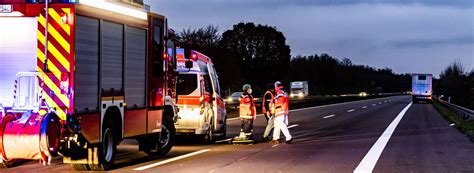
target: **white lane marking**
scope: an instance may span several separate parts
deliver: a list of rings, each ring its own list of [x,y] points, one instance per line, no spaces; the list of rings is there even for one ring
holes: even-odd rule
[[[368,106],[363,106],[362,109],[366,109],[367,107]]]
[[[378,102],[378,104],[382,104],[382,102]]]
[[[351,109],[346,112],[352,112],[356,110],[353,109]]]
[[[376,104],[372,104],[372,106],[376,106]]]
[[[227,139],[215,141],[215,143],[219,143],[231,141],[232,139],[233,138],[229,138]]]
[[[295,125],[291,125],[287,127],[288,129],[299,126],[299,124],[293,124]]]
[[[387,101],[384,101],[384,103],[387,103]]]
[[[390,124],[380,137],[378,139],[356,168],[353,172],[356,173],[361,173],[372,172],[386,145],[391,137],[397,126],[405,114],[412,104],[412,102],[410,102],[397,116]]]
[[[133,170],[137,171],[141,171],[154,167],[158,166],[172,162],[189,157],[203,153],[210,151],[210,149],[204,149],[202,150],[201,150],[194,152],[183,155],[158,162],[148,165],[133,169]]]
[[[276,144],[272,146],[272,148],[276,147],[280,144]]]
[[[342,105],[350,104],[355,103],[361,102],[374,100],[381,99],[383,98],[375,98],[373,99],[365,100],[361,100],[348,102],[340,103],[325,105],[310,107],[306,108],[302,108],[289,110],[289,112],[294,112],[308,110],[320,108],[335,106]],[[226,119],[231,121],[234,120],[240,120],[239,116],[234,118],[232,118]],[[260,117],[258,116],[263,116],[263,114],[258,114],[255,116]],[[395,97],[399,97],[397,96],[392,96]]]
[[[325,119],[330,118],[335,116],[335,114],[331,114],[333,115],[324,116],[323,119]]]

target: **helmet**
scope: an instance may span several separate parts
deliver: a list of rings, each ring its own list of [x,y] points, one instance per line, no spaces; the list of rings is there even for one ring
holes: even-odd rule
[[[251,89],[251,85],[250,84],[246,84],[244,86],[243,84],[242,90],[244,91],[248,91],[246,90]]]
[[[275,88],[283,88],[283,86],[280,81],[276,81],[274,84]]]

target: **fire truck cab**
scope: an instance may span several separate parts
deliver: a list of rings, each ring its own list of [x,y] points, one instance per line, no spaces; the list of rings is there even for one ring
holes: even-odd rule
[[[213,64],[209,57],[196,51],[191,50],[188,56],[191,57],[186,57],[184,49],[177,49],[178,73],[177,89],[179,113],[175,124],[177,134],[189,134],[202,135],[204,142],[212,142],[215,136],[226,137],[226,118],[227,116],[224,102],[220,92],[219,80]],[[193,64],[191,68],[186,68],[185,62],[189,60]]]
[[[58,152],[63,156],[63,162],[82,170],[107,170],[113,167],[118,144],[124,139],[137,139],[140,150],[152,155],[162,155],[168,153],[174,144],[175,132],[174,121],[177,115],[176,96],[177,63],[174,44],[176,40],[173,31],[167,28],[167,17],[149,12],[144,4],[131,0],[110,1],[100,0],[51,0],[47,3],[43,0],[0,0],[0,58],[0,165],[7,167],[16,159],[38,159],[47,165]]]

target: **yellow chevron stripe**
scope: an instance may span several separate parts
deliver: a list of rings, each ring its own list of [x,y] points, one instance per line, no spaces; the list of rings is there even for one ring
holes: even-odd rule
[[[43,97],[48,105],[54,107],[52,108],[56,108],[56,112],[60,119],[62,120],[66,120],[66,113],[60,108],[59,107],[51,98],[52,97],[48,97],[50,96],[44,92],[44,89],[43,91],[42,94],[43,92],[42,99]]]
[[[40,72],[40,74],[44,76],[44,78],[43,80],[47,87],[48,86],[61,101],[68,109],[70,107],[69,102],[69,100],[65,95],[61,94],[61,91],[53,81],[44,73],[40,67],[37,67],[38,72]]]
[[[42,117],[43,116],[47,114],[47,111],[42,109],[42,110],[39,111],[39,113]]]
[[[48,33],[50,33],[53,37],[63,48],[68,53],[70,53],[71,50],[69,42],[63,37],[62,36],[49,22],[48,24]],[[39,18],[38,19],[39,23],[44,27],[45,27],[45,20],[44,16],[40,14]],[[43,34],[39,31],[38,30],[39,34],[37,35],[41,34],[42,35],[41,39],[39,36],[38,38],[43,44],[44,46],[44,42],[45,38]]]
[[[61,79],[61,73],[59,69],[50,61],[48,61],[47,65],[49,70],[58,78],[56,79]],[[43,53],[42,50],[38,49],[37,48],[37,52],[39,60],[43,63],[45,62],[45,58]],[[39,67],[37,68],[41,68],[43,67]]]
[[[43,44],[41,45],[46,45],[44,44],[45,40],[45,36],[39,31],[38,32],[38,36],[37,36],[39,41]]]
[[[70,30],[71,30],[69,25],[67,24],[62,24],[61,17],[61,16],[52,8],[49,9],[49,14],[62,28],[69,36],[70,34]]]
[[[48,41],[48,51],[53,54],[53,55],[64,67],[69,73],[70,71],[70,69],[68,68],[70,64],[62,54]],[[38,39],[44,46],[44,35],[40,32],[38,30]],[[42,51],[41,50],[38,50],[39,53],[41,51],[41,52],[43,59],[39,59],[44,63],[44,55]],[[50,67],[50,65],[54,65],[52,63],[50,64],[48,60],[48,62],[48,67]],[[57,71],[57,67],[54,66],[54,67]],[[58,79],[60,79],[59,77]]]
[[[48,41],[48,51],[53,54],[53,55],[63,66],[67,71],[68,72],[70,72],[70,64],[68,60],[55,48],[53,44],[50,44],[52,43]]]
[[[43,52],[43,51],[38,48],[37,47],[37,52],[38,58],[43,64],[45,60],[45,56]]]

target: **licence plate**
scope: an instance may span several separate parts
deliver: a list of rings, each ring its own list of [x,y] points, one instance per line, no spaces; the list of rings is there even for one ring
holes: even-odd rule
[[[12,11],[12,5],[0,5],[0,13],[11,13]]]

